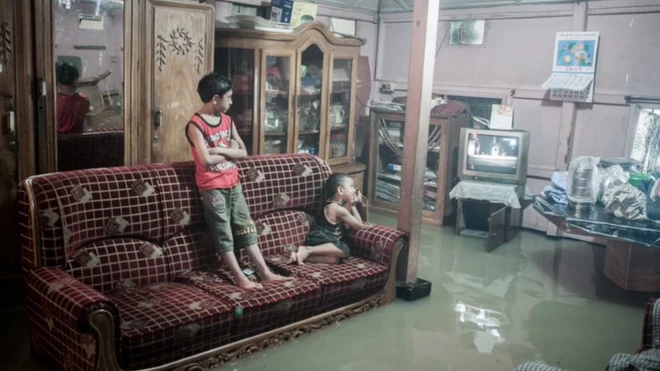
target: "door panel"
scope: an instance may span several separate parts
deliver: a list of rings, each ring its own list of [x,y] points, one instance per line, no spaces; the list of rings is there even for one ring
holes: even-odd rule
[[[295,87],[294,83],[295,69],[295,56],[292,52],[269,50],[264,50],[261,70],[264,75],[261,100],[263,116],[260,125],[260,133],[262,133],[262,144],[261,153],[268,154],[295,153],[292,148],[293,136],[293,104]]]
[[[489,224],[489,232],[488,241],[486,245],[486,250],[489,252],[493,250],[497,247],[504,243],[506,236],[507,222],[508,216],[509,211],[507,207],[501,207],[496,211],[492,212],[488,220]]]
[[[33,75],[31,32],[32,3],[19,0],[2,0],[0,4],[0,234],[3,240],[0,251],[0,280],[18,274],[20,266],[20,252],[16,221],[16,196],[18,180],[34,173],[35,164],[34,157],[34,132],[30,124],[34,120],[32,95],[30,83]]]
[[[126,27],[124,0],[98,0],[94,2],[52,2],[52,63],[56,78],[48,90],[54,92],[57,141],[57,171],[64,171],[124,165],[125,150],[124,125],[125,106],[124,91],[126,79],[124,75],[124,35]]]
[[[16,146],[15,115],[15,97],[16,89],[14,49],[15,45],[14,30],[14,1],[1,1],[0,6],[0,115],[1,120],[0,137],[0,232],[3,236],[3,240],[12,251],[3,251],[0,257],[0,270],[5,271],[16,261],[18,247],[15,223],[15,209],[17,174],[17,165],[15,151]]]
[[[355,87],[354,81],[357,74],[355,69],[357,58],[350,56],[342,56],[334,55],[331,66],[331,85],[329,119],[329,130],[327,134],[328,143],[326,145],[328,158],[330,163],[344,163],[352,161],[352,149],[354,141],[354,130],[351,130],[351,121],[354,117]]]
[[[308,153],[324,158],[325,154],[321,145],[325,142],[325,132],[321,131],[326,110],[325,108],[327,97],[324,91],[328,65],[327,53],[317,44],[312,43],[302,47],[298,57],[300,64],[298,87],[296,130],[297,134],[295,141],[298,153]]]
[[[256,153],[258,146],[258,136],[255,130],[255,116],[257,100],[255,97],[255,84],[260,79],[256,76],[257,66],[257,50],[248,48],[234,48],[216,47],[214,54],[214,71],[229,78],[232,82],[233,90],[233,94],[232,98],[233,104],[227,113],[232,119],[242,140],[246,146],[247,153],[251,155]]]
[[[198,82],[203,76],[213,70],[213,40],[214,20],[213,7],[190,2],[158,1],[150,1],[152,21],[153,20],[150,37],[151,47],[151,77],[152,95],[151,99],[152,109],[150,132],[151,142],[151,162],[171,162],[192,160],[189,145],[184,132],[185,125],[191,116],[202,104],[196,91]]]

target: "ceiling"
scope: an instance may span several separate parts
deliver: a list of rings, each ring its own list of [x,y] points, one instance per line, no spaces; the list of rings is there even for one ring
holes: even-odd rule
[[[348,0],[311,0],[311,2],[324,5],[344,8],[348,7],[369,12],[376,13],[378,9],[379,2],[382,2],[381,7],[381,13],[387,13],[408,12],[412,11],[414,0],[356,0],[352,1]],[[494,6],[519,5],[531,4],[554,3],[572,3],[576,0],[440,0],[440,8],[445,9],[468,8]]]

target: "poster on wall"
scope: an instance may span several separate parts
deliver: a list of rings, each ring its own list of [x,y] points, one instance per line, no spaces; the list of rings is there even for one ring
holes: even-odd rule
[[[599,36],[599,32],[559,32],[556,37],[553,68],[553,72],[595,73],[595,67]]]
[[[450,21],[450,31],[449,45],[482,45],[484,40],[485,20],[463,20],[459,21]]]
[[[294,29],[304,23],[314,21],[316,18],[318,5],[316,4],[295,1],[292,8],[291,17],[291,24]]]
[[[558,32],[555,39],[553,58],[553,68],[551,76],[544,82],[543,88],[550,91],[550,99],[555,100],[577,102],[593,102],[594,85],[599,38],[599,32]]]

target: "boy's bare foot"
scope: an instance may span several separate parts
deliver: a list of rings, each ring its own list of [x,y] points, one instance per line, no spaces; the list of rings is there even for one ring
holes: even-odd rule
[[[296,260],[299,265],[304,265],[304,261],[306,260],[309,255],[309,251],[308,247],[304,246],[301,246],[298,248]]]
[[[285,281],[292,280],[295,278],[293,277],[288,277],[279,275],[272,272],[263,275],[262,280],[265,281]]]
[[[264,287],[260,284],[255,282],[253,282],[246,278],[245,280],[241,280],[237,282],[237,286],[242,289],[247,290],[257,289],[261,289]]]

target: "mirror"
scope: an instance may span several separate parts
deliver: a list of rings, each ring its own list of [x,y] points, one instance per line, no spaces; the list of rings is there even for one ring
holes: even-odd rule
[[[55,104],[57,132],[58,171],[62,171],[101,167],[120,166],[124,164],[124,122],[123,117],[124,95],[123,57],[124,45],[124,0],[56,0],[53,5],[53,23],[56,96]]]

